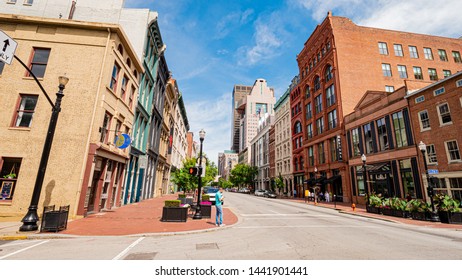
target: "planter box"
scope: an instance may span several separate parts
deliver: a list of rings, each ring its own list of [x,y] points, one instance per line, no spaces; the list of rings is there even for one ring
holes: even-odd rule
[[[368,213],[381,214],[382,212],[382,208],[373,206],[366,206],[366,209]]]
[[[393,216],[393,210],[390,208],[382,208],[382,214],[385,215],[389,216]]]
[[[411,213],[407,211],[399,210],[394,209],[393,212],[393,216],[397,217],[406,218],[411,218]]]
[[[200,208],[201,206],[201,211],[202,217],[209,218],[211,217],[211,212],[212,206],[210,205],[202,205],[201,203]]]
[[[427,221],[427,216],[425,212],[412,212],[411,215],[412,219],[425,221],[426,219]]]
[[[441,222],[443,223],[454,224],[462,224],[462,212],[455,212],[439,211],[438,214],[439,217]]]
[[[187,221],[188,213],[188,207],[163,207],[162,217],[161,221],[164,222],[185,222]]]

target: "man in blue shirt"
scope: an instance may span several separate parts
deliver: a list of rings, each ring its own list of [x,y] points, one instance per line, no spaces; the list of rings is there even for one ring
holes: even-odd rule
[[[224,226],[223,221],[223,212],[222,208],[223,200],[223,188],[220,187],[218,192],[216,193],[215,197],[216,215],[216,226]]]

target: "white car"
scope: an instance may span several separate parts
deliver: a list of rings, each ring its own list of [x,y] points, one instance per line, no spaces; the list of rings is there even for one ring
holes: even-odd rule
[[[257,196],[264,196],[265,192],[265,190],[259,189],[255,191],[254,195]]]
[[[211,187],[208,187],[204,188],[204,193],[208,195],[209,195],[209,201],[213,202],[212,203],[212,205],[215,205],[215,196],[217,191],[218,193],[219,189],[217,188]]]

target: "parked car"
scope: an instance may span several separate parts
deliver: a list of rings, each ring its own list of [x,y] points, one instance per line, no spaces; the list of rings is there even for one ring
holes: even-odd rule
[[[273,191],[266,190],[264,193],[264,197],[271,198],[277,198],[276,192],[275,194]]]
[[[239,189],[239,191],[240,193],[244,193],[249,194],[250,192],[251,191],[247,188],[243,188]]]
[[[265,190],[259,189],[257,191],[256,189],[254,195],[257,196],[264,196]]]
[[[216,192],[220,191],[219,190],[218,188],[210,187],[205,187],[204,189],[204,193],[209,195],[209,201],[213,202],[212,203],[212,205],[215,205],[215,198]]]

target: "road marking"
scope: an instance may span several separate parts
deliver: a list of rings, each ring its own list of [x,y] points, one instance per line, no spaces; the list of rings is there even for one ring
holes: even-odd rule
[[[263,214],[240,214],[241,216],[246,217],[263,217],[267,216],[271,217],[278,216],[286,217],[290,216],[303,217],[336,217],[332,215],[323,215],[305,214],[281,214],[283,213],[275,214],[265,213]]]
[[[232,228],[245,229],[256,229],[275,228],[380,228],[377,226],[351,226],[337,225],[339,226],[333,225],[307,225],[305,226],[242,226],[234,227]]]
[[[134,247],[146,237],[142,237],[138,239],[130,245],[115,257],[111,260],[118,260],[122,258],[126,253]]]
[[[0,260],[3,259],[7,258],[16,254],[23,252],[32,248],[38,246],[47,242],[49,242],[49,240],[44,240],[46,241],[43,241],[37,244],[24,248],[12,253],[8,254],[4,256],[0,257]]]
[[[1,247],[13,246],[26,244],[35,243],[38,241],[36,240],[30,240],[30,241],[18,243],[9,243],[1,245],[0,246]]]
[[[275,212],[277,211],[268,210],[271,212],[277,214],[282,214],[279,212]]]

